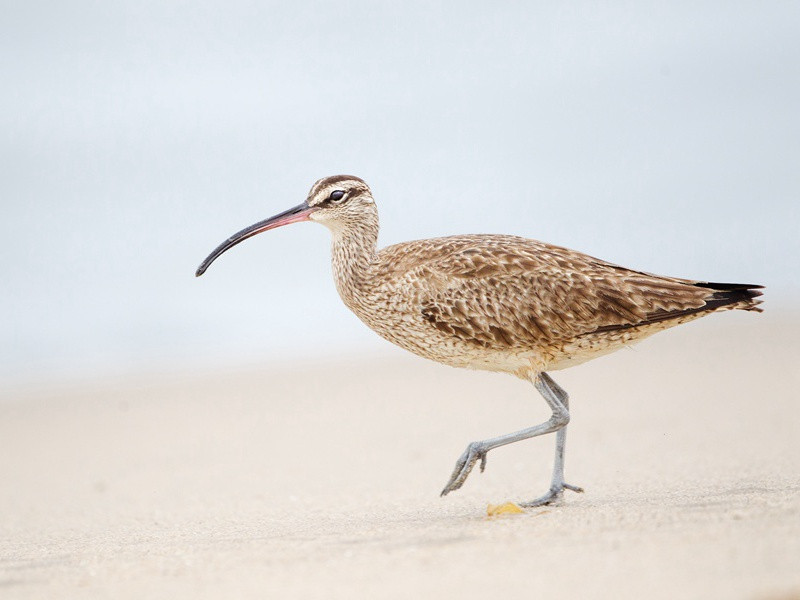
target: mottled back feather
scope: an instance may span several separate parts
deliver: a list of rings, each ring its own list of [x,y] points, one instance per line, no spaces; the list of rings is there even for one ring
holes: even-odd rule
[[[386,248],[378,253],[379,271],[387,279],[414,280],[419,311],[433,329],[485,348],[501,350],[523,348],[572,340],[591,333],[631,328],[699,312],[716,310],[728,304],[752,303],[758,292],[740,293],[751,286],[731,286],[740,290],[739,295],[725,298],[711,283],[657,276],[621,267],[572,250],[514,236],[465,235],[404,243]]]

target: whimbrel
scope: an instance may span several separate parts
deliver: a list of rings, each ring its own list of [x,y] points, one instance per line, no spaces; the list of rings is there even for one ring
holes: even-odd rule
[[[503,235],[464,235],[406,242],[377,250],[379,225],[377,208],[368,185],[356,176],[339,175],[317,180],[302,204],[237,232],[217,247],[195,271],[198,277],[225,251],[253,235],[291,223],[314,220],[328,227],[332,234],[332,265],[336,289],[347,307],[380,336],[415,354],[451,366],[505,372],[532,382],[553,412],[546,422],[509,434],[470,443],[458,460],[442,496],[461,487],[477,462],[483,471],[488,452],[496,447],[557,431],[554,466],[550,488],[544,495],[523,505],[538,506],[560,500],[564,490],[583,491],[564,480],[564,448],[569,415],[567,394],[546,372],[562,369],[614,351],[660,331],[718,311],[734,309],[761,311],[759,285],[715,283],[660,276],[621,267],[576,251],[520,237]]]

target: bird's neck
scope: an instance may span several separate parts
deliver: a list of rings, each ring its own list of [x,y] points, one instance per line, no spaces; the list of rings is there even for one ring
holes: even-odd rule
[[[370,268],[376,258],[378,231],[378,223],[377,214],[374,217],[352,226],[332,230],[332,265],[335,282],[338,291],[345,304],[353,310],[358,303],[360,295],[369,279]]]

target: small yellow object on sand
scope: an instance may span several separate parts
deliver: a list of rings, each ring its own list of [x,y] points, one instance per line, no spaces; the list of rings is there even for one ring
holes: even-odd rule
[[[520,514],[525,512],[520,506],[513,502],[507,502],[499,505],[488,504],[487,509],[487,516],[496,516],[508,514]]]

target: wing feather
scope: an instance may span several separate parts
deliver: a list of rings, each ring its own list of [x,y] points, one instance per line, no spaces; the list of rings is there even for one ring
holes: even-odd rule
[[[404,244],[381,251],[383,264],[390,264],[416,281],[416,297],[422,316],[435,329],[482,347],[502,349],[529,347],[534,344],[551,343],[572,339],[600,330],[625,329],[702,310],[714,290],[697,286],[695,281],[657,276],[627,269],[572,250],[513,236],[459,236]]]

